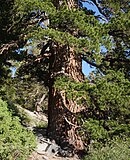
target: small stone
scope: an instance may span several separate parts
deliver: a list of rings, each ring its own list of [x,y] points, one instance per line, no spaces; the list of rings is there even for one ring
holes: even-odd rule
[[[46,149],[46,151],[48,155],[53,155],[54,153],[54,155],[58,153],[59,147],[57,144],[53,144],[49,145]]]
[[[35,149],[38,153],[41,152],[39,153],[45,152],[47,147],[48,147],[48,144],[46,143],[38,143],[37,148]]]
[[[48,160],[50,159],[46,156],[42,156],[42,159],[44,160]]]

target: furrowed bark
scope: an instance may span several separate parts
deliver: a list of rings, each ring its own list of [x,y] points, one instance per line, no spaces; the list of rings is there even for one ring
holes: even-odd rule
[[[82,151],[84,148],[84,146],[80,136],[79,136],[77,131],[79,128],[76,117],[76,114],[80,113],[84,108],[83,107],[78,105],[72,100],[68,100],[64,91],[60,91],[55,88],[54,85],[55,78],[53,76],[54,73],[62,71],[63,67],[65,68],[64,72],[76,81],[78,81],[78,82],[83,80],[81,57],[75,53],[75,51],[71,48],[68,49],[66,46],[58,46],[55,52],[51,58],[50,56],[50,66],[49,68],[51,77],[49,81],[49,93],[48,114],[48,135],[51,139],[55,139],[57,143],[61,145],[63,147],[67,147],[73,151]]]
[[[50,57],[49,72],[50,77],[49,80],[49,90],[48,111],[48,135],[50,138],[55,140],[62,148],[66,147],[73,152],[77,152],[82,151],[84,150],[84,146],[80,136],[77,131],[80,126],[79,126],[77,122],[76,115],[80,113],[84,108],[84,107],[78,105],[75,101],[67,99],[66,95],[64,91],[60,91],[54,87],[54,84],[56,76],[58,76],[58,73],[61,73],[70,77],[74,80],[78,82],[83,81],[84,77],[82,73],[82,61],[81,56],[75,53],[74,48],[69,46],[65,45],[56,44]],[[77,7],[78,1],[71,0],[67,0],[66,2],[68,6],[68,10]],[[62,2],[58,0],[54,0],[54,2],[53,2],[57,9],[60,7],[61,3]]]

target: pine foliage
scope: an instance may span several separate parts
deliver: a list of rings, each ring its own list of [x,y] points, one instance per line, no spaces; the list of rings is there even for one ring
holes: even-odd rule
[[[84,141],[88,144],[92,142],[100,142],[104,143],[110,139],[117,137],[121,138],[130,134],[129,128],[130,96],[130,55],[129,51],[130,43],[130,22],[129,1],[127,0],[122,1],[116,0],[97,0],[99,1],[91,0],[90,2],[95,5],[100,13],[100,15],[96,15],[92,10],[82,5],[76,8],[69,10],[65,1],[58,8],[52,0],[2,0],[0,8],[0,79],[0,87],[2,88],[0,91],[1,97],[9,102],[24,104],[27,108],[35,103],[35,89],[38,88],[38,98],[42,95],[41,89],[43,84],[47,86],[49,73],[48,69],[49,65],[49,58],[44,56],[44,55],[38,47],[42,47],[49,42],[51,44],[47,52],[51,52],[52,47],[54,49],[55,45],[72,47],[77,54],[90,65],[96,67],[96,71],[89,76],[84,82],[76,82],[70,77],[65,75],[55,77],[55,87],[59,90],[64,90],[68,99],[72,99],[86,108],[81,115],[77,115],[81,128],[79,131]],[[7,104],[1,100],[0,100],[2,121],[6,121],[2,125],[1,137],[7,137],[1,143],[1,157],[10,159],[9,155],[15,158],[15,152],[17,156],[22,155],[24,149],[26,149],[28,154],[30,149],[25,147],[29,146],[31,148],[30,144],[31,142],[26,131],[20,126],[18,118],[13,118],[11,114],[7,109]],[[12,66],[17,68],[16,79],[14,81],[13,87],[8,90],[9,83],[12,83],[11,70]],[[35,48],[33,53],[29,54],[28,51],[28,41],[32,40],[31,47]],[[16,148],[18,143],[21,148],[17,152]],[[46,19],[48,24],[44,26]],[[14,139],[15,134],[19,135]],[[42,16],[46,12],[46,17]],[[31,96],[32,98],[28,104],[29,100]],[[8,130],[11,136],[9,138]],[[15,66],[17,62],[19,66]],[[13,145],[14,148],[9,148]]]

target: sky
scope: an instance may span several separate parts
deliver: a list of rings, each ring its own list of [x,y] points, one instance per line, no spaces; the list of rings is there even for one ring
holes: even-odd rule
[[[91,66],[84,61],[82,61],[82,70],[84,74],[84,75],[88,76],[90,72],[91,72],[96,69],[94,68],[96,67],[89,67]],[[96,6],[88,3],[87,2],[83,2],[83,6],[88,8],[89,9],[93,10],[95,13],[95,15],[100,15],[100,14]]]
[[[90,72],[91,72],[96,69],[94,68],[96,67],[90,67],[90,65],[84,61],[82,61],[82,71],[85,76],[88,76]]]
[[[100,15],[100,13],[97,8],[94,4],[91,4],[87,2],[83,2],[83,7],[85,7],[94,11],[96,15]]]

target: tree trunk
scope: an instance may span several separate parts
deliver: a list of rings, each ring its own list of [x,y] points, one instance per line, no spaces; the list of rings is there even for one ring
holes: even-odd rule
[[[76,114],[81,112],[84,108],[76,104],[76,102],[67,99],[64,91],[59,91],[54,87],[54,83],[55,79],[54,76],[58,75],[58,73],[63,73],[63,69],[64,67],[64,72],[76,81],[81,81],[83,80],[82,67],[82,62],[81,57],[77,54],[76,54],[72,48],[68,48],[67,46],[56,46],[55,51],[50,58],[50,65],[49,69],[50,71],[49,92],[48,114],[48,136],[52,139],[53,139],[59,144],[63,147],[67,147],[72,150],[75,151],[82,151],[84,148],[83,142],[77,132],[77,131],[79,127],[77,123],[76,116]]]
[[[50,58],[50,65],[49,70],[50,74],[49,85],[49,92],[48,113],[48,136],[52,139],[53,139],[60,145],[64,148],[64,147],[68,147],[69,150],[74,151],[80,151],[84,150],[84,146],[80,136],[79,136],[77,131],[79,127],[77,122],[76,115],[76,114],[81,112],[83,109],[83,107],[77,105],[76,102],[67,99],[67,98],[64,91],[58,91],[54,86],[55,77],[60,73],[63,72],[68,75],[76,81],[81,81],[83,80],[82,67],[82,62],[81,57],[77,54],[75,53],[74,49],[69,47],[65,45],[59,45],[57,44],[54,50],[55,50],[51,57]],[[66,0],[66,4],[68,5],[68,9],[76,8],[78,5],[78,0]],[[53,2],[57,9],[62,5],[62,0],[53,0]]]

